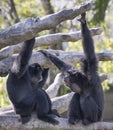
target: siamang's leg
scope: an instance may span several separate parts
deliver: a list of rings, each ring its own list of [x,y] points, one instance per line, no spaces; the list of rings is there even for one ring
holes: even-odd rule
[[[60,117],[60,116],[57,110],[56,109],[52,109],[52,104],[50,99],[47,93],[44,91],[44,92],[49,104],[49,114],[52,114],[57,116]]]
[[[88,76],[88,63],[86,59],[87,58],[83,58],[82,60],[81,69],[83,73],[87,76]]]
[[[23,124],[28,123],[26,122],[30,121],[31,117],[31,113],[30,115],[31,112],[29,112],[29,105],[28,107],[22,106],[23,107],[15,108],[17,107],[14,108],[17,115],[18,113],[20,116],[19,122],[20,120],[22,123]]]
[[[23,124],[28,122],[31,118],[31,113],[32,113],[36,103],[34,102],[36,102],[35,99],[35,93],[31,93],[33,94],[30,94],[25,98],[23,100],[19,102],[18,101],[18,105],[17,103],[14,108],[15,108],[16,113],[20,115],[20,120]]]
[[[36,106],[36,111],[37,115],[40,120],[54,124],[58,124],[59,122],[55,119],[54,119],[52,115],[49,114],[49,108],[50,110],[49,106],[50,107],[48,102],[47,95],[46,96],[44,90],[40,89],[37,90],[36,101],[37,99]]]
[[[68,114],[68,122],[71,124],[76,124],[74,123],[78,122],[82,120],[82,113],[80,105],[80,95],[77,93],[76,92],[72,98],[71,102],[70,103]]]
[[[43,53],[46,57],[48,57],[51,61],[52,62],[56,65],[58,69],[64,72],[65,70],[69,70],[72,66],[71,66],[68,64],[67,64],[61,60],[56,56],[52,54],[47,51],[43,50],[39,50],[39,52]]]
[[[83,115],[83,118],[82,123],[85,125],[90,124],[90,123],[98,121],[98,113],[99,113],[98,109],[99,111],[98,106],[91,96],[86,96],[88,97],[81,97],[80,100],[81,107]]]
[[[30,121],[31,117],[31,115],[21,115],[20,118],[21,116],[20,122],[21,120],[22,124],[24,124]]]
[[[52,114],[58,117],[62,117],[61,116],[56,109],[52,109],[51,111],[51,115]]]

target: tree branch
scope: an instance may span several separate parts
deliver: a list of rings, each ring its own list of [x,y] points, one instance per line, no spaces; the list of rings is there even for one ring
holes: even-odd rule
[[[20,21],[20,20],[17,13],[15,6],[14,0],[10,0],[10,4],[11,8],[10,13],[12,13],[13,17],[13,18],[15,21],[14,22],[16,23]],[[13,14],[14,14],[14,15],[13,16]]]
[[[50,14],[54,13],[53,7],[52,6],[50,2],[50,0],[41,0],[42,5],[45,11],[45,12],[47,15]]]
[[[101,122],[93,123],[89,125],[85,126],[82,126],[84,125],[77,123],[79,124],[73,125],[69,125],[67,119],[63,118],[55,118],[59,121],[59,125],[54,125],[41,121],[38,119],[37,118],[35,115],[32,117],[31,121],[30,121],[24,125],[20,124],[22,123],[18,121],[18,117],[14,115],[13,116],[11,115],[1,114],[0,117],[0,130],[16,130],[14,129],[19,130],[35,130],[39,129],[43,130],[47,129],[45,130],[64,130],[62,129],[67,130],[81,130],[79,129],[84,130],[113,130],[113,123]]]
[[[57,44],[64,42],[68,42],[69,41],[73,42],[77,41],[81,39],[81,33],[79,30],[78,32],[68,33],[61,33],[51,34],[44,36],[38,37],[36,38],[35,47],[43,46],[47,46]],[[11,55],[19,52],[21,48],[23,43],[21,43],[19,44],[10,46],[5,48],[1,50],[0,51],[0,60],[8,57],[13,56]],[[91,29],[90,29],[92,36],[99,35],[103,32],[103,29],[101,28],[93,28]]]
[[[48,49],[47,51],[48,51],[53,54],[57,56],[62,60],[70,64],[75,64],[82,61],[80,60],[84,58],[84,54],[80,52],[77,52],[73,51],[67,52],[59,50],[52,50]],[[38,63],[43,67],[55,67],[43,54],[39,52],[35,52],[32,56],[30,62],[30,64],[34,63]],[[5,59],[0,61],[0,76],[6,76],[8,73],[11,67],[16,56],[11,56],[13,57],[7,58]],[[96,54],[99,60],[102,61],[106,61],[113,60],[113,53],[98,53]]]
[[[66,20],[72,19],[84,12],[85,12],[92,9],[93,8],[93,4],[91,3],[87,3],[89,4],[86,4],[82,6],[77,9],[63,10],[57,13],[49,15],[41,19],[40,19],[37,17],[33,19],[34,18],[29,18],[12,26],[10,26],[10,27],[0,31],[0,48],[2,48],[8,45],[20,43],[21,42],[32,38],[39,32],[43,30],[50,29],[57,26],[60,23]]]
[[[63,83],[63,75],[60,73],[58,73],[55,78],[53,83],[46,89],[46,91],[48,94],[50,98],[52,98],[56,97],[57,94],[60,87]]]
[[[0,12],[0,13],[2,16],[7,26],[11,26],[11,24],[8,18],[5,7],[1,7]]]

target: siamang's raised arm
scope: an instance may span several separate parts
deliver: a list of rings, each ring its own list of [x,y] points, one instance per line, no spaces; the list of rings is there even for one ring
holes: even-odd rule
[[[86,73],[86,77],[88,75],[87,71],[88,73],[88,63],[86,59],[84,57],[82,60],[81,70],[82,70],[85,75]]]
[[[68,64],[67,64],[52,54],[51,55],[48,51],[42,50],[39,51],[42,53],[52,61],[52,63],[54,63],[59,70],[63,72],[72,68],[72,66]]]
[[[86,14],[84,13],[80,16],[82,17],[78,20],[81,22],[81,26],[82,38],[83,49],[85,54],[85,57],[87,62],[88,68],[87,66],[87,70],[89,73],[93,73],[91,72],[96,73],[97,71],[97,59],[95,53],[94,47],[94,43],[92,37],[90,33],[90,31],[87,25],[85,17]]]
[[[42,78],[43,80],[39,82],[38,87],[38,88],[42,88],[45,84],[48,77],[48,74],[49,68],[44,68],[42,74]]]
[[[31,38],[33,39],[28,40],[23,43],[22,49],[21,49],[19,54],[15,60],[11,69],[11,72],[17,74],[18,77],[24,76],[23,75],[25,72],[30,58],[32,54],[32,50],[35,42],[35,38]]]

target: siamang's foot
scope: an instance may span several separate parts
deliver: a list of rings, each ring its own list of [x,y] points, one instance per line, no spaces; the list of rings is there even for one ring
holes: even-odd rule
[[[59,121],[55,120],[54,121],[52,124],[54,125],[58,125],[59,123]]]
[[[69,118],[68,120],[69,124],[76,125],[74,124],[78,123],[82,121],[79,119],[73,118]]]
[[[80,21],[82,23],[86,23],[86,21],[85,16],[86,18],[86,13],[85,12],[81,14],[81,18],[78,19],[78,21]]]
[[[58,116],[56,117],[61,117],[57,110],[55,109],[53,109],[52,112],[52,114]]]
[[[60,122],[55,119],[54,118],[52,115],[46,115],[48,116],[40,117],[38,116],[39,119],[46,122],[50,123],[54,125],[58,125],[59,123]]]
[[[32,116],[21,116],[20,122],[21,120],[22,124],[24,124],[30,121],[31,117]]]
[[[87,125],[91,123],[89,120],[85,119],[83,119],[82,122],[83,125]]]

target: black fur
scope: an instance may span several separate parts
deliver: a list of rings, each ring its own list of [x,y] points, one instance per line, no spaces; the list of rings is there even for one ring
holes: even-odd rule
[[[54,119],[52,115],[50,114],[57,114],[52,109],[52,105],[49,97],[45,91],[42,88],[44,85],[48,76],[48,69],[44,68],[42,69],[40,65],[37,63],[33,63],[35,64],[28,65],[29,60],[32,54],[32,50],[35,42],[35,38],[33,38],[33,39],[25,41],[21,50],[19,54],[15,60],[11,69],[7,82],[7,89],[9,97],[14,106],[16,113],[20,115],[22,123],[25,123],[29,121],[31,117],[31,114],[34,110],[36,113],[38,118],[44,121],[54,124],[58,124],[58,121]]]
[[[82,71],[79,71],[75,68],[74,68],[67,64],[62,61],[55,56],[46,51],[42,50],[41,52],[46,56],[63,72],[64,76],[64,80],[68,86],[72,89],[72,91],[76,92],[73,97],[70,103],[68,114],[68,120],[70,124],[75,124],[75,123],[80,121],[81,122],[85,125],[90,124],[90,123],[99,121],[102,119],[102,115],[104,107],[104,101],[103,92],[99,76],[97,72],[97,66],[98,68],[97,60],[95,54],[93,42],[93,40],[92,38],[85,19],[85,14],[81,14],[81,19],[78,20],[81,22],[82,36],[82,42],[85,55],[85,59],[83,61],[83,67]]]

